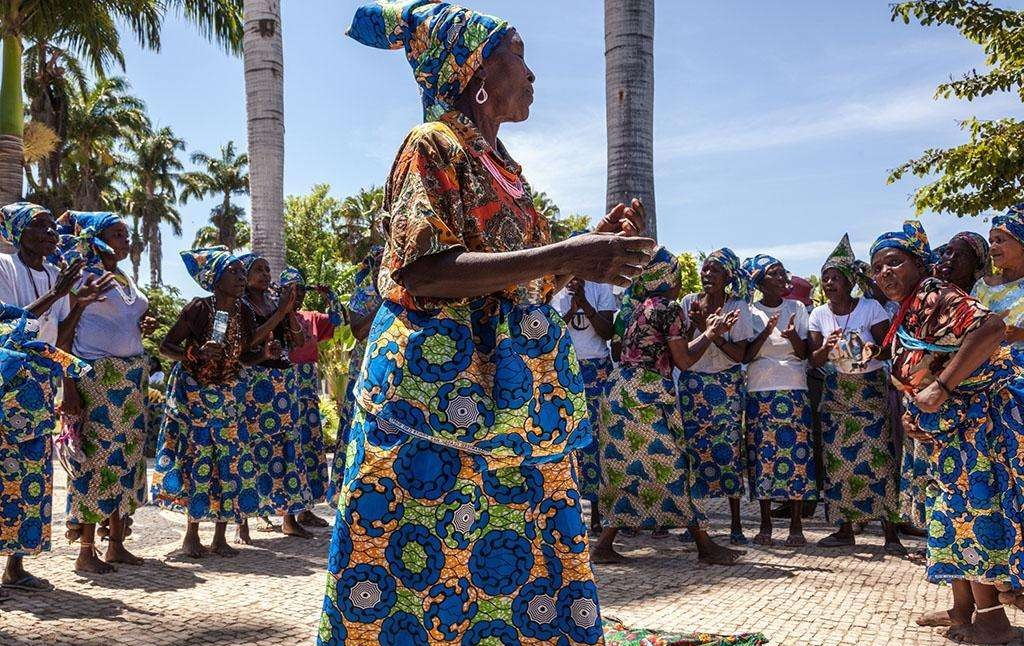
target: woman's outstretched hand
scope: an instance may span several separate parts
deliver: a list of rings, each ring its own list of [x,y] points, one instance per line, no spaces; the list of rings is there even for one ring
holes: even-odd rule
[[[565,242],[571,268],[571,274],[584,280],[615,285],[621,287],[628,287],[634,277],[638,275],[650,261],[656,247],[655,240],[608,233],[589,233],[571,238]]]
[[[627,236],[639,236],[646,228],[646,213],[642,202],[638,199],[634,198],[628,206],[621,203],[617,204],[598,224],[593,231],[597,233],[604,233],[619,234]]]

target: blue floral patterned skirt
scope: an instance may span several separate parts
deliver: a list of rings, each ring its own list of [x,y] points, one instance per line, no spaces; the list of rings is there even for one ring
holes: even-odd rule
[[[193,521],[240,522],[260,511],[261,497],[257,486],[258,469],[249,440],[248,426],[239,423],[246,394],[246,382],[236,379],[226,383],[201,385],[176,363],[169,377],[164,417],[157,443],[156,467],[151,487],[153,500],[156,505],[186,514]]]
[[[9,443],[0,434],[0,555],[30,555],[49,550],[51,541],[52,491],[52,446],[49,434],[21,442]]]
[[[594,645],[603,643],[601,619],[571,458],[547,463],[489,470],[481,457],[385,428],[357,406],[351,426],[345,471],[341,476],[339,507],[329,554],[327,586],[317,643],[323,646],[350,646],[522,644]]]
[[[300,450],[299,463],[304,472],[311,498],[311,505],[325,501],[329,481],[328,468],[320,410],[320,381],[317,363],[294,364],[291,369],[297,410],[295,427],[298,435]]]
[[[679,403],[687,448],[694,477],[692,492],[694,498],[740,497],[744,491],[744,475],[746,462],[744,433],[742,419],[744,407],[744,375],[739,365],[731,369],[716,373],[684,371],[680,374],[678,383]]]
[[[601,402],[607,391],[608,378],[613,366],[610,359],[579,360],[581,373],[584,381],[589,416],[595,435],[598,428]],[[580,476],[579,489],[581,497],[589,501],[593,504],[597,504],[601,482],[601,467],[597,437],[592,443],[576,452]]]
[[[748,392],[746,408],[749,471],[751,498],[761,500],[813,500],[817,498],[817,467],[814,460],[811,438],[813,419],[809,396],[806,390]]]

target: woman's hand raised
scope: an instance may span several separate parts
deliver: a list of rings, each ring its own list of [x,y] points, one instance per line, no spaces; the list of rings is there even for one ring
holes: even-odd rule
[[[626,236],[607,233],[592,233],[573,237],[563,243],[568,257],[568,273],[587,281],[610,284],[627,288],[631,283],[631,279],[639,274],[650,261],[657,244],[653,239]]]
[[[593,231],[600,233],[622,234],[628,236],[639,236],[646,228],[646,213],[642,202],[634,197],[629,206],[619,203],[599,222]]]
[[[736,323],[739,317],[739,311],[733,310],[724,314],[720,308],[706,319],[706,333],[708,338],[712,341],[716,341],[722,339],[726,333],[728,333]]]

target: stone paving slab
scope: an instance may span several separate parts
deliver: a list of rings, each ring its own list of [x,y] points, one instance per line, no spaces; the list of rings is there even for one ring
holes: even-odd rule
[[[128,549],[147,560],[142,567],[120,566],[118,573],[86,578],[70,571],[78,546],[71,547],[62,539],[63,514],[55,514],[55,551],[29,560],[30,571],[51,580],[59,590],[45,594],[11,593],[16,596],[0,605],[0,646],[181,646],[226,645],[283,646],[312,645],[325,583],[325,565],[331,530],[318,528],[312,541],[255,533],[257,544],[234,559],[210,558],[194,562],[176,554],[184,529],[183,517],[148,506],[138,512]],[[751,546],[744,561],[733,567],[698,565],[694,548],[675,539],[623,538],[617,547],[633,560],[628,564],[596,567],[603,613],[631,624],[666,629],[718,632],[763,632],[774,645],[897,644],[914,645],[951,644],[934,630],[917,627],[912,619],[922,612],[949,605],[949,589],[925,583],[922,565],[884,555],[876,526],[860,537],[858,547],[837,550]],[[718,539],[726,542],[727,508],[716,502],[709,510]],[[811,543],[831,531],[820,513],[804,525]],[[55,509],[63,509],[65,494],[62,469],[56,464]],[[756,504],[743,505],[749,537],[756,529]],[[1024,625],[1024,613],[1010,615],[1016,625]],[[776,537],[785,538],[784,525],[776,525]],[[328,517],[329,509],[324,505],[317,512]],[[919,547],[920,541],[907,541],[908,546]]]

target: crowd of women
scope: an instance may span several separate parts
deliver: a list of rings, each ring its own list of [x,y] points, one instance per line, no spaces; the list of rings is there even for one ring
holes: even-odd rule
[[[384,247],[373,250],[361,266],[348,304],[287,267],[275,282],[266,259],[210,247],[181,253],[187,271],[210,296],[190,301],[160,344],[160,353],[172,360],[152,482],[147,486],[144,460],[147,366],[141,339],[152,329],[144,295],[117,266],[128,254],[128,228],[116,214],[70,212],[58,219],[36,204],[5,206],[0,231],[16,251],[0,258],[0,423],[0,554],[6,554],[5,588],[48,589],[50,584],[24,571],[23,556],[49,548],[53,445],[68,473],[67,537],[82,546],[75,569],[97,573],[140,561],[123,546],[135,510],[147,501],[186,514],[185,554],[233,556],[225,528],[236,523],[239,542],[251,542],[249,521],[304,537],[309,525],[326,525],[311,509],[327,498],[337,507],[318,644],[600,644],[605,641],[591,562],[620,562],[619,535],[682,529],[704,563],[728,565],[743,557],[742,495],[759,502],[758,545],[773,544],[773,517],[788,517],[787,547],[806,545],[801,519],[819,502],[837,528],[817,544],[828,549],[854,545],[858,527],[879,520],[888,554],[904,555],[900,532],[926,535],[927,579],[952,584],[953,607],[919,618],[921,625],[946,626],[955,641],[1004,644],[1015,637],[1003,604],[1024,605],[1024,452],[1019,443],[1024,414],[1024,207],[994,218],[989,238],[963,232],[935,251],[917,221],[879,237],[862,263],[845,236],[821,267],[822,304],[812,308],[809,285],[768,254],[742,260],[726,247],[706,255],[698,293],[683,294],[678,259],[642,235],[646,211],[638,200],[624,200],[588,232],[554,243],[517,165],[497,137],[500,125],[529,117],[534,82],[520,34],[503,20],[439,1],[369,2],[358,9],[348,34],[363,45],[405,51],[421,91],[425,117],[401,146],[385,188]],[[318,409],[317,346],[346,321],[358,337],[333,465],[329,470]],[[731,548],[710,537],[706,500],[729,500]],[[301,309],[310,288],[324,296],[327,313]],[[583,502],[589,499],[597,542],[590,551]],[[199,523],[215,523],[213,544],[200,543]],[[101,559],[96,537],[109,543]],[[61,436],[51,443],[59,412]]]

